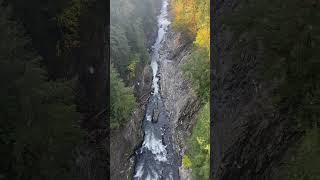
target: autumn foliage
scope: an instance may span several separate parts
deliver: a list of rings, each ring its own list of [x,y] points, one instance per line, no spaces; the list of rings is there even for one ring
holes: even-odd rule
[[[202,109],[199,113],[196,125],[191,135],[188,139],[187,151],[182,158],[182,163],[184,168],[191,168],[193,179],[198,180],[205,180],[209,179],[210,140],[209,136],[210,118],[209,104],[210,70],[210,13],[210,5],[209,0],[171,0],[171,12],[173,16],[173,29],[177,32],[182,32],[185,38],[191,39],[193,42],[193,47],[188,60],[182,67],[185,77],[191,80],[193,88],[196,92],[203,105]]]
[[[209,49],[210,47],[210,4],[209,0],[172,0],[171,5],[172,13],[174,17],[173,24],[174,29],[185,32],[189,37],[193,39],[195,44],[198,46]]]

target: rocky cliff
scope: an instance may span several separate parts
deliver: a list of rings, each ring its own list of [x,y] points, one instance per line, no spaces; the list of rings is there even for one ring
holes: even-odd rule
[[[196,119],[197,114],[200,108],[200,102],[195,92],[191,87],[191,82],[187,80],[184,76],[181,68],[187,61],[190,55],[192,43],[188,42],[182,37],[181,33],[175,32],[170,28],[169,29],[167,35],[164,40],[166,42],[161,50],[161,53],[167,53],[167,58],[159,62],[160,66],[159,72],[160,78],[160,85],[162,98],[164,99],[166,109],[169,115],[170,121],[170,127],[172,128],[174,145],[177,145],[173,148],[178,152],[180,156],[183,156],[186,149],[186,140],[191,134],[192,129],[195,125]],[[191,173],[182,168],[180,168],[180,179],[190,179]]]
[[[239,1],[229,0],[223,1],[219,0],[217,8],[214,13],[214,25],[213,36],[215,49],[211,67],[212,72],[211,76],[212,90],[211,88],[212,116],[213,114],[211,133],[212,149],[211,172],[212,178],[216,180],[242,179],[249,180],[278,179],[278,168],[282,158],[290,145],[296,140],[299,135],[290,125],[290,122],[286,115],[286,110],[278,110],[274,108],[270,99],[275,84],[264,80],[258,79],[259,67],[261,64],[261,55],[264,49],[259,44],[257,48],[243,47],[240,51],[241,56],[237,57],[232,56],[237,49],[232,38],[232,32],[227,31],[221,20],[234,11],[238,6]],[[242,34],[242,41],[245,45],[251,35],[247,34]]]
[[[72,85],[75,93],[74,104],[76,104],[77,111],[81,114],[79,121],[80,126],[87,131],[88,136],[76,146],[74,152],[67,151],[65,155],[75,156],[76,161],[72,168],[73,174],[81,179],[90,180],[106,179],[109,175],[108,170],[109,151],[108,146],[108,133],[106,128],[107,122],[107,104],[109,96],[107,85],[109,81],[107,78],[108,70],[108,42],[107,24],[109,24],[107,14],[107,2],[103,0],[94,0],[82,1],[83,10],[74,9],[66,18],[70,24],[73,24],[76,46],[71,46],[67,48],[63,45],[69,32],[67,28],[64,28],[58,20],[63,13],[69,10],[74,5],[69,1],[30,1],[12,0],[3,2],[12,7],[14,18],[20,21],[29,37],[31,42],[31,47],[27,47],[34,50],[42,57],[39,63],[45,68],[48,73],[48,80],[53,81],[58,79],[69,80],[73,80],[76,85]],[[51,171],[50,167],[47,171]]]
[[[138,96],[138,102],[139,104],[136,108],[133,114],[131,119],[122,127],[118,129],[111,131],[110,136],[110,165],[111,179],[119,179],[123,180],[132,178],[134,167],[133,169],[134,163],[133,155],[135,152],[136,148],[140,147],[143,140],[142,121],[144,117],[146,104],[151,92],[152,72],[150,66],[145,66],[140,78],[139,89],[138,87],[136,93]]]
[[[140,147],[143,141],[143,137],[142,122],[144,118],[146,105],[151,94],[152,74],[152,70],[149,64],[141,65],[137,68],[136,72],[136,76],[135,80],[129,83],[134,87],[134,94],[137,99],[138,105],[135,109],[131,118],[125,125],[116,130],[112,130],[110,134],[110,179],[115,180],[121,179],[122,180],[131,180],[134,172],[134,154],[136,149]],[[154,44],[157,36],[157,22],[155,21],[152,27],[145,27],[145,44],[149,51],[150,47]],[[160,13],[161,1],[157,1],[155,5],[156,11]]]
[[[174,148],[180,156],[183,156],[186,150],[186,139],[190,136],[196,121],[197,114],[200,109],[200,102],[195,92],[191,87],[191,82],[184,77],[181,67],[187,62],[191,52],[192,42],[185,40],[181,33],[175,32],[169,27],[167,35],[164,40],[164,45],[160,51],[160,54],[166,54],[167,58],[159,62],[159,71],[161,95],[165,103],[166,110],[169,114],[170,122],[169,126],[172,127],[173,139],[175,146]],[[119,130],[111,132],[110,138],[111,142],[110,147],[111,145],[111,179],[131,179],[133,171],[133,160],[131,156],[136,148],[140,146],[143,139],[143,134],[141,128],[141,126],[145,110],[145,106],[150,95],[151,87],[152,75],[150,67],[148,65],[144,70],[144,75],[138,78],[137,82],[140,82],[140,85],[135,87],[135,91],[139,98],[140,105],[136,110],[131,120],[123,127]],[[191,172],[181,167],[180,170],[180,179],[186,180],[191,178]]]

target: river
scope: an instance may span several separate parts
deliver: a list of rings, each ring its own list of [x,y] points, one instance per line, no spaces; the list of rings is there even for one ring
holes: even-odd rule
[[[153,73],[152,90],[152,94],[149,98],[143,122],[144,140],[142,146],[136,151],[135,162],[135,170],[133,178],[135,180],[179,180],[179,156],[173,149],[170,127],[169,126],[169,118],[164,106],[164,104],[160,92],[158,70],[158,63],[166,58],[166,54],[160,54],[160,50],[164,43],[163,40],[167,33],[170,22],[168,18],[168,0],[163,0],[160,14],[158,17],[158,33],[156,41],[153,47],[151,63]]]

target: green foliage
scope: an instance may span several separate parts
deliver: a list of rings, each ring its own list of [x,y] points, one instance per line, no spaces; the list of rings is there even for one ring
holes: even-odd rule
[[[111,24],[110,33],[110,55],[111,61],[122,77],[122,78],[127,76],[124,75],[127,73],[127,68],[129,64],[129,55],[130,51],[127,38],[124,31],[118,26],[112,26]]]
[[[0,47],[0,81],[1,85],[0,90],[0,151],[2,155],[0,166],[1,166],[0,173],[6,179],[32,179],[36,180],[45,179],[71,179],[74,162],[73,150],[81,141],[84,134],[77,125],[78,124],[79,116],[73,103],[73,91],[70,82],[60,81],[47,81],[46,73],[39,64],[41,58],[31,49],[29,40],[24,34],[22,27],[16,23],[10,20],[8,8],[0,6],[0,36],[1,40]]]
[[[132,20],[132,23],[131,23],[125,27],[126,29],[126,35],[128,39],[129,45],[131,48],[131,52],[142,53],[148,53],[144,50],[146,50],[145,43],[145,35],[143,29],[142,21],[140,17],[135,18],[137,19]]]
[[[76,72],[75,63],[78,59],[79,52],[78,49],[80,45],[80,35],[79,33],[80,29],[84,29],[85,25],[80,28],[79,23],[79,18],[81,12],[82,17],[88,15],[83,13],[83,5],[80,12],[80,2],[83,3],[83,0],[56,0],[52,1],[30,0],[27,1],[23,0],[5,0],[8,4],[12,6],[13,11],[13,15],[16,19],[22,22],[32,40],[32,45],[43,58],[44,59],[40,62],[45,65],[47,70],[49,79],[58,79],[67,77],[69,80]],[[83,38],[86,35],[82,35]]]
[[[111,129],[115,129],[119,127],[128,120],[129,120],[136,105],[135,100],[132,89],[125,86],[124,82],[120,79],[119,74],[117,73],[115,68],[111,67],[110,81],[110,86],[111,90],[110,91],[111,98],[110,102],[111,108],[111,121],[110,125]]]
[[[149,55],[147,51],[147,39],[149,33],[156,30],[151,28],[156,26],[156,10],[154,6],[156,1],[154,0],[111,0],[110,4],[111,6],[111,15],[110,19],[111,23],[110,32],[110,53],[111,63],[115,66],[111,68],[111,123],[110,125],[113,130],[124,124],[131,116],[136,104],[132,89],[125,86],[131,84],[137,77],[138,69],[144,66],[149,61]]]
[[[282,175],[281,179],[286,180],[320,180],[320,171],[319,167],[320,157],[320,133],[318,127],[315,127],[306,133],[306,135],[302,138],[301,143],[290,149],[291,155],[285,164],[282,165]]]
[[[186,168],[192,168],[192,172],[194,179],[204,180],[209,179],[210,144],[209,140],[210,124],[209,102],[210,92],[210,48],[209,50],[210,34],[209,1],[205,0],[192,0],[187,3],[182,0],[171,0],[171,9],[174,17],[173,24],[174,29],[181,32],[185,35],[184,38],[192,39],[194,44],[190,57],[186,63],[182,67],[185,77],[191,80],[193,86],[204,105],[202,110],[199,115],[196,126],[193,130],[193,133],[191,137],[188,141],[188,147],[190,150],[188,155],[183,156],[183,166]]]
[[[199,115],[196,126],[193,130],[193,132],[191,137],[188,141],[189,152],[191,163],[192,173],[194,177],[195,180],[207,180],[209,179],[210,161],[210,108],[209,103],[206,103]]]
[[[208,101],[209,97],[210,83],[210,60],[208,51],[204,48],[199,48],[195,47],[193,50],[189,60],[188,61],[182,68],[183,72],[184,72],[185,76],[191,80],[194,88],[197,92],[202,101],[204,102]]]
[[[140,59],[139,54],[135,54],[129,59],[131,59],[130,62],[129,66],[128,64],[129,75],[130,79],[134,79],[135,77],[137,65],[138,64]]]
[[[63,41],[64,47],[69,49],[73,48],[77,48],[80,47],[80,32],[79,34],[80,28],[80,24],[79,19],[80,21],[81,5],[81,0],[73,0],[68,8],[64,9],[64,10],[61,14],[57,16],[58,26],[59,24],[60,28],[64,30],[64,34]]]
[[[129,73],[133,71],[132,69],[128,69],[132,59],[130,59],[138,53],[140,57],[138,62],[135,67],[135,71],[141,66],[145,65],[149,59],[149,55],[147,51],[147,38],[151,38],[149,36],[150,32],[156,32],[156,15],[155,0],[131,0],[127,1],[119,0],[111,0],[111,26],[110,37],[111,51],[110,49],[111,57],[111,61],[114,65],[123,80],[127,85],[132,80],[133,80]]]

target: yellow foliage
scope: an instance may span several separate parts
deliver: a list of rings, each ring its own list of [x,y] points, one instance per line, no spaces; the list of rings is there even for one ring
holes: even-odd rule
[[[136,68],[136,64],[137,64],[135,61],[129,64],[128,69],[130,72],[134,72]]]
[[[132,78],[135,78],[135,76],[137,65],[139,61],[139,56],[138,54],[134,54],[131,58],[131,61],[129,65],[128,64],[129,76],[132,80]]]
[[[205,140],[201,137],[196,137],[198,144],[201,145],[203,144]]]
[[[195,43],[196,44],[201,47],[203,48],[210,49],[210,31],[208,27],[203,27],[198,30],[196,38]]]
[[[192,163],[188,155],[184,155],[182,159],[182,163],[184,168],[190,168],[192,165]]]
[[[210,49],[210,4],[209,0],[172,0],[171,5],[174,17],[173,25],[175,29],[182,30],[186,30],[188,35],[195,39],[194,43],[198,46],[202,48]]]
[[[210,152],[210,144],[206,144],[205,148],[203,148],[209,152]]]
[[[136,68],[136,62],[131,62],[133,63],[129,64],[128,69],[130,72],[134,72],[134,71]]]

